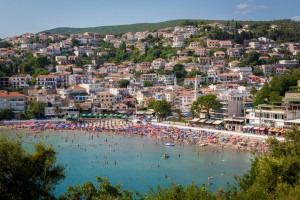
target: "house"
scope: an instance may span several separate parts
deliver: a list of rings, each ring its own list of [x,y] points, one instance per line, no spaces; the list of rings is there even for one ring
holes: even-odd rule
[[[218,58],[225,58],[226,55],[225,52],[221,51],[216,51],[214,54],[215,57]]]
[[[236,73],[227,73],[229,74],[224,73],[223,74],[219,74],[217,75],[220,81],[220,82],[224,83],[224,84],[233,82],[240,79],[240,75]]]
[[[87,84],[91,83],[92,78],[91,75],[84,74],[80,75],[78,74],[74,74],[76,75],[71,75],[70,78],[70,82],[72,85]]]
[[[184,85],[195,85],[195,78],[184,78]],[[197,78],[198,85],[199,83],[200,85],[201,79],[202,78]]]
[[[211,59],[209,58],[211,57],[198,57],[198,60],[200,64],[210,64]]]
[[[228,40],[229,41],[220,41],[219,46],[221,48],[232,48],[233,44],[232,41]]]
[[[219,40],[212,40],[208,39],[207,42],[207,47],[210,48],[218,48],[219,46],[219,42],[220,44]]]
[[[195,54],[199,56],[205,56],[209,55],[210,50],[205,48],[199,48],[195,49]]]
[[[110,102],[111,106],[112,105],[116,104],[121,101],[122,97],[121,95],[113,95],[112,93],[106,92],[97,92],[96,95],[97,100],[101,103],[102,102]]]
[[[68,61],[67,56],[56,56],[55,59],[56,62],[60,65],[68,64]]]
[[[114,65],[110,65],[112,66],[108,66],[107,69],[107,73],[117,73],[118,71],[118,67]]]
[[[164,68],[167,62],[168,61],[162,58],[158,58],[154,60],[153,61],[151,65],[152,70],[153,69],[157,69]]]
[[[242,62],[235,60],[233,62],[232,60],[229,64],[229,66],[232,70],[232,68],[236,68],[238,65],[239,64]]]
[[[284,74],[284,72],[290,71],[288,69],[276,68],[275,71],[275,75],[278,76],[283,76]]]
[[[0,92],[0,110],[7,108],[12,110],[12,111],[16,113],[19,112],[26,112],[27,99],[26,95],[15,92],[1,91]]]
[[[31,76],[28,74],[21,74],[19,75],[13,75],[10,79],[12,89],[13,88],[24,88],[29,86],[29,82],[31,81]]]
[[[122,103],[118,103],[118,104],[113,105],[114,110],[117,111],[127,111],[128,110],[128,106],[126,104]]]
[[[158,77],[158,81],[160,81],[167,85],[171,85],[175,82],[174,81],[175,76],[173,75],[159,75]]]
[[[106,52],[97,52],[97,55],[100,57],[104,57],[108,56],[108,53]]]
[[[36,85],[35,85],[36,87],[41,86],[47,88],[56,88],[57,86],[57,80],[56,76],[52,75],[40,75],[36,77]]]
[[[240,55],[240,49],[238,48],[230,48],[228,49],[227,50],[227,54],[231,57],[240,57],[241,53]]]
[[[142,82],[143,81],[147,81],[156,82],[157,80],[157,76],[154,72],[153,74],[142,74],[141,77]]]
[[[83,72],[83,69],[81,68],[72,68],[73,74],[78,74]]]

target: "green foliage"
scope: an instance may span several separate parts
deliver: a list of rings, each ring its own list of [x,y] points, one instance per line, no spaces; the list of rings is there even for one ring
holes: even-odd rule
[[[123,79],[118,82],[118,87],[121,88],[127,88],[128,84],[129,86],[130,81],[128,80]]]
[[[143,86],[146,87],[150,87],[154,86],[153,82],[149,81],[144,81]]]
[[[134,199],[133,196],[133,192],[132,192],[128,190],[121,190],[121,184],[119,184],[115,186],[111,185],[111,184],[108,179],[104,178],[101,178],[97,176],[97,183],[99,183],[99,185],[95,187],[93,183],[89,181],[83,184],[84,185],[69,186],[67,191],[64,195],[60,195],[58,199],[59,200],[64,200],[75,199],[79,200],[84,199],[103,199],[107,200],[114,199],[125,199],[129,200]],[[135,195],[139,195],[137,192]]]
[[[61,180],[65,178],[64,169],[61,165],[55,165],[56,161],[56,156],[57,154],[52,147],[46,146],[42,143],[34,144],[34,153],[29,153],[24,149],[22,140],[17,138],[11,139],[8,137],[0,137],[0,199],[14,200],[17,199],[55,199],[54,194],[55,185],[57,185]]]
[[[274,138],[269,138],[267,141],[271,152],[264,155],[257,156],[251,163],[251,169],[243,177],[237,178],[238,184],[241,190],[239,195],[241,199],[297,199],[297,195],[299,198],[300,186],[300,138],[300,133],[297,126],[293,126],[293,130],[285,133],[286,140],[281,142]]]
[[[206,73],[197,71],[198,70],[193,70],[189,72],[186,76],[186,78],[195,78],[197,74],[198,75],[202,75],[200,76],[205,77],[208,75]]]
[[[269,85],[268,83],[264,83],[263,87],[257,93],[255,98],[254,99],[254,105],[256,106],[260,104],[276,102],[281,100],[285,94],[291,87],[296,86],[297,86],[297,82],[300,78],[300,69],[298,68],[299,69],[292,70],[291,74],[287,74],[283,76],[277,77],[273,77]]]
[[[62,110],[57,104],[53,109],[53,111],[56,116],[57,118],[58,116],[58,114],[62,112]]]
[[[260,92],[257,92],[255,97],[254,100],[254,105],[256,106],[260,104],[263,104],[268,103],[269,100],[268,100],[270,92],[269,84],[266,81],[263,86],[259,91]]]
[[[28,109],[27,110],[27,116],[32,119],[34,118],[41,119],[39,118],[44,117],[45,111],[45,107],[46,107],[48,106],[44,103],[40,102],[31,102]]]
[[[12,47],[12,44],[9,43],[5,41],[0,41],[0,48],[5,48]]]
[[[22,120],[26,119],[26,117],[27,117],[25,112],[21,111],[19,111],[16,115],[17,119]]]
[[[9,120],[14,118],[15,117],[15,113],[10,109],[9,108],[5,108],[1,110],[0,113],[0,120],[6,119],[10,119]]]
[[[159,100],[155,101],[155,102],[153,106],[155,113],[159,119],[162,119],[167,117],[171,115],[171,103],[166,101],[167,100]]]
[[[252,72],[254,73],[253,74],[257,76],[264,76],[264,74],[262,70],[256,70]]]
[[[154,107],[155,101],[150,101],[148,102],[147,103],[147,108],[150,109],[154,109]]]
[[[196,113],[200,114],[204,109],[206,112],[208,120],[210,117],[210,109],[219,109],[221,106],[220,102],[217,99],[216,95],[205,95],[207,96],[203,96],[199,97],[196,101],[194,101],[191,107],[191,111],[194,116]]]

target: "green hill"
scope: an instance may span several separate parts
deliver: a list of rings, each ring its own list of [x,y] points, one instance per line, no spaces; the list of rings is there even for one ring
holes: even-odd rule
[[[79,28],[63,27],[46,30],[40,32],[47,32],[50,34],[73,34],[89,32],[95,32],[105,34],[119,34],[129,32],[136,32],[155,29],[160,29],[164,28],[177,26],[183,23],[187,19],[181,19],[177,20],[172,20],[163,22],[153,23],[141,23],[125,25],[106,26]],[[259,25],[266,24],[264,23],[280,25],[287,27],[295,27],[300,28],[300,22],[292,21],[288,19],[283,19],[285,20],[263,21],[236,21],[243,25],[246,24],[251,24],[255,23]],[[193,21],[197,21],[200,25],[204,22],[208,24],[210,23],[217,22],[226,24],[227,23],[231,23],[231,25],[234,25],[235,21],[219,20],[190,20]]]

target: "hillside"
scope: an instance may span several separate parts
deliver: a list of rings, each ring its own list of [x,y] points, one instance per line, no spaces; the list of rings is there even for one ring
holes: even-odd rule
[[[129,32],[136,32],[155,29],[160,29],[164,28],[177,26],[187,20],[185,19],[182,19],[178,20],[172,20],[163,22],[153,23],[141,23],[125,25],[105,26],[94,27],[80,28],[62,27],[41,31],[42,32],[47,32],[51,35],[52,34],[74,34],[88,32],[95,32],[105,34],[119,34]],[[254,24],[254,23],[258,25],[267,24],[274,24],[283,26],[288,27],[295,27],[300,28],[300,22],[298,21],[293,21],[286,19],[282,20],[266,21],[236,21],[243,25],[248,24]],[[198,24],[202,24],[204,22],[208,24],[211,23],[215,22],[224,23],[224,24],[229,23],[234,26],[235,21],[219,20],[192,20],[200,23]]]

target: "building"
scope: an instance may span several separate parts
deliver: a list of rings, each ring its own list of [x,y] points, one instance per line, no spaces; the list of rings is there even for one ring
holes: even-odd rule
[[[31,78],[29,74],[22,74],[18,75],[15,75],[10,78],[11,86],[13,88],[24,88],[29,86],[29,84],[28,84],[31,80]]]
[[[19,112],[24,112],[26,111],[27,99],[26,95],[25,95],[15,92],[0,91],[0,110],[7,108],[12,110],[12,111],[16,113]]]
[[[153,73],[154,74],[142,74],[141,77],[142,82],[143,81],[147,81],[156,82],[157,80],[157,75]]]
[[[1,89],[5,89],[10,87],[10,78],[8,77],[0,77],[0,87]]]
[[[218,48],[219,46],[219,40],[212,40],[208,39],[207,42],[207,47],[212,48]]]
[[[36,87],[41,86],[47,88],[56,88],[57,86],[57,80],[56,76],[52,75],[40,75],[36,77]]]
[[[171,85],[175,82],[174,81],[175,76],[173,75],[159,75],[158,77],[158,81],[162,82],[167,85]]]

